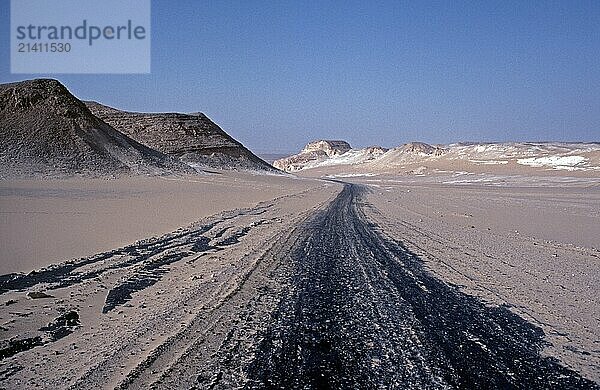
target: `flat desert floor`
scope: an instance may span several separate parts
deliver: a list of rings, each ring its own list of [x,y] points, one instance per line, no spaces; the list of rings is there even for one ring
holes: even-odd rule
[[[316,185],[306,180],[291,178],[279,178],[275,180],[270,176],[246,174],[223,171],[210,175],[185,178],[169,177],[137,177],[113,179],[15,180],[0,181],[0,242],[2,260],[0,264],[0,274],[20,271],[25,272],[68,259],[87,256],[128,244],[138,240],[171,232],[207,216],[226,210],[253,206],[257,203],[287,194],[298,192]]]
[[[11,389],[36,388],[352,388],[597,388],[600,381],[600,244],[600,187],[596,180],[576,179],[463,181],[447,177],[337,175],[328,179],[223,173],[191,178],[80,179],[0,182],[0,295],[0,387]]]
[[[407,182],[393,178],[374,180],[370,178],[363,183],[372,186],[368,198],[372,218],[387,233],[405,245],[422,259],[427,268],[446,282],[457,286],[468,294],[483,298],[489,304],[506,306],[519,315],[543,329],[550,344],[545,352],[559,358],[565,363],[598,381],[600,376],[600,290],[596,282],[600,276],[600,185],[590,185],[585,181],[566,184],[556,183],[552,186],[527,186],[528,182],[499,186],[475,184],[441,184],[411,180]]]

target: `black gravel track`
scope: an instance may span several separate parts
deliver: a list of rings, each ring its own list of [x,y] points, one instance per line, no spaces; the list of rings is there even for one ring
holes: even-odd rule
[[[557,360],[539,355],[545,344],[543,331],[503,307],[491,307],[438,280],[425,270],[420,259],[398,243],[389,241],[365,217],[361,209],[362,187],[348,184],[328,208],[314,217],[306,226],[307,234],[292,250],[293,270],[290,276],[289,294],[282,299],[255,358],[247,368],[248,388],[311,389],[463,388],[476,389],[501,388],[542,389],[600,388],[560,364]]]

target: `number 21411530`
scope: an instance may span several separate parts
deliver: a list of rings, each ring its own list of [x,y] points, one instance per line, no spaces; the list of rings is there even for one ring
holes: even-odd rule
[[[71,51],[71,44],[59,42],[60,43],[19,43],[17,49],[18,53],[66,53]]]

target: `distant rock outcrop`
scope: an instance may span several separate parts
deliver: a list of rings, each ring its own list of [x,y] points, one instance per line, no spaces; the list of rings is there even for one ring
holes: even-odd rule
[[[421,142],[412,142],[403,145],[395,149],[401,152],[425,155],[441,156],[446,152],[445,148],[438,146],[434,146]]]
[[[194,172],[190,168],[170,157],[142,145],[117,131],[112,127],[92,114],[88,108],[68,91],[60,82],[50,79],[38,79],[0,85],[0,176],[71,175],[75,174],[94,175],[110,175],[127,173],[160,174]]]
[[[285,171],[292,172],[322,166],[347,165],[353,165],[365,163],[374,160],[378,158],[389,150],[379,146],[372,146],[361,149],[352,149],[349,143],[344,141],[320,140],[307,144],[298,154],[274,161],[274,166]]]
[[[147,146],[169,155],[178,157],[182,161],[196,167],[207,167],[223,169],[239,169],[269,171],[276,171],[273,167],[258,157],[229,135],[202,113],[187,114],[177,113],[140,113],[123,111],[94,102],[86,102],[87,107],[97,116],[115,128],[139,142]]]
[[[325,155],[331,157],[342,154],[350,150],[351,148],[350,144],[345,141],[337,140],[321,140],[308,143],[300,153],[301,154],[308,154],[313,153],[319,155]]]
[[[350,144],[344,141],[336,140],[319,140],[310,143],[305,146],[300,153],[283,159],[276,160],[273,164],[278,169],[290,172],[297,171],[305,168],[310,164],[318,163],[326,160],[332,157],[341,155],[351,150]]]
[[[307,169],[320,168],[331,175],[337,168],[343,175],[376,175],[383,174],[424,175],[448,172],[471,173],[492,172],[498,174],[516,174],[533,170],[538,174],[553,174],[560,171],[567,171],[571,174],[592,175],[596,172],[600,172],[600,143],[528,142],[482,143],[461,143],[445,145],[432,145],[421,142],[412,142],[390,149],[375,147],[347,150],[347,144],[343,143],[341,148],[333,148],[331,141],[319,141],[308,145],[299,154],[275,161],[274,165],[283,170],[291,172]]]

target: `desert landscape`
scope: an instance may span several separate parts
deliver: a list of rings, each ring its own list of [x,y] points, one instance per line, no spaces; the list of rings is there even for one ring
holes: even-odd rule
[[[354,150],[346,140],[312,141],[298,154],[266,163],[201,113],[133,113],[76,98],[57,80],[39,79],[0,85],[0,296],[0,389],[288,388],[600,388],[600,246],[600,144],[553,142],[460,143],[438,146],[415,141],[392,148],[376,146]]]

